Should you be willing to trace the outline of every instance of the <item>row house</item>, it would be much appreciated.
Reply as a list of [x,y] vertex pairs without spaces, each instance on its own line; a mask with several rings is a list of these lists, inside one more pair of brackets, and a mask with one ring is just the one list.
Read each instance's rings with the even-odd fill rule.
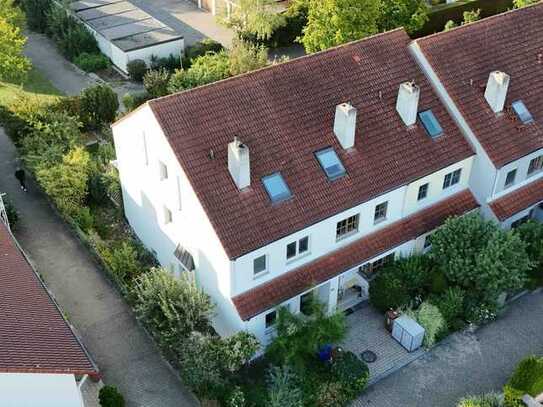
[[253,332],[265,345],[273,333],[277,307],[286,305],[293,312],[305,312],[311,295],[317,295],[330,311],[349,308],[367,298],[369,281],[384,263],[430,246],[427,236],[449,217],[476,210],[480,205],[468,187],[477,153],[442,102],[409,49],[410,39],[402,28],[333,49],[149,102],[112,125],[127,220],[144,244],[155,253],[160,263],[175,274],[189,273],[218,306],[214,326],[222,336],[244,329]]

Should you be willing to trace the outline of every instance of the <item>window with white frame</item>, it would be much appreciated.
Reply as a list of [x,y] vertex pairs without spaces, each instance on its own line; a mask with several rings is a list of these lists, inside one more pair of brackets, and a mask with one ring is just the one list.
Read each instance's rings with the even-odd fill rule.
[[518,169],[514,169],[510,171],[507,174],[505,182],[505,187],[508,187],[512,185],[515,181],[517,170]]
[[345,219],[337,223],[336,230],[336,239],[338,240],[342,238],[350,235],[358,231],[359,219],[359,214],[356,214]]
[[261,255],[253,260],[253,275],[256,276],[260,275],[266,272],[267,270],[267,260],[266,255]]
[[395,252],[390,254],[372,262],[366,263],[359,267],[359,270],[367,276],[370,276],[374,274],[386,265],[393,262],[395,258]]
[[384,202],[377,205],[376,204],[374,215],[374,223],[378,223],[386,219],[387,215],[388,202]]
[[426,183],[420,186],[419,187],[417,198],[418,201],[422,200],[426,198],[428,194],[429,185],[430,184]]
[[265,326],[266,330],[268,330],[272,329],[275,325],[277,321],[277,312],[276,310],[272,310],[265,315]]
[[173,216],[171,210],[169,210],[165,205],[163,208],[164,219],[164,223],[167,224],[171,223],[173,220]]
[[461,169],[458,169],[454,171],[445,175],[443,185],[443,189],[445,189],[459,183],[461,175]]
[[286,248],[286,256],[287,260],[290,260],[305,254],[309,253],[309,235],[288,244]]
[[543,155],[541,155],[531,160],[529,166],[527,174],[529,176],[533,175],[539,172],[543,169]]
[[158,162],[159,170],[159,177],[161,181],[164,180],[166,180],[168,177],[168,168],[166,164],[161,161]]

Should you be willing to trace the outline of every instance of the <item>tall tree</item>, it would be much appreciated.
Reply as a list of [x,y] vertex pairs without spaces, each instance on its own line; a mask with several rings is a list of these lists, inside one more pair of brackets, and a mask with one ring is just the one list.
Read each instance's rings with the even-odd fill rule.
[[307,52],[314,52],[322,50],[351,41],[363,38],[378,32],[378,23],[381,13],[381,0],[310,0],[308,14],[308,24],[304,29],[301,41]]
[[226,25],[235,30],[240,38],[245,35],[253,35],[258,39],[265,40],[271,37],[275,30],[285,25],[286,21],[284,16],[275,8],[276,0],[240,0],[232,7],[231,14],[225,20]]
[[428,19],[428,14],[429,8],[426,0],[383,0],[381,17],[379,21],[379,29],[382,31],[387,31],[402,26],[406,29],[407,32],[412,33],[422,28],[425,23]]

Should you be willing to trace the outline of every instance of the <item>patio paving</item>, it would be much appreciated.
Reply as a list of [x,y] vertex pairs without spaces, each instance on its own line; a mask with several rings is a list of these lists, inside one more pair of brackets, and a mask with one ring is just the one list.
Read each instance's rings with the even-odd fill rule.
[[346,338],[341,345],[345,350],[349,350],[359,356],[363,352],[367,350],[373,351],[377,356],[377,360],[372,363],[368,363],[370,374],[369,385],[373,384],[424,355],[425,351],[421,348],[413,352],[408,352],[395,340],[385,328],[383,315],[366,302],[361,305],[346,317],[349,330]]

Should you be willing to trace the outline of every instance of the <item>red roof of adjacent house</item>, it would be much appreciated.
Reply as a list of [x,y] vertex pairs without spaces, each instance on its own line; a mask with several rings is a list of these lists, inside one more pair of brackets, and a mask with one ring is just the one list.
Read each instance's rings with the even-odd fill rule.
[[500,221],[504,221],[519,212],[530,207],[531,206],[543,201],[543,179],[540,179],[510,193],[489,203],[489,205],[496,216]]
[[[542,101],[543,89],[543,3],[491,17],[448,31],[417,40],[417,42],[443,84],[487,153],[498,168],[543,147],[543,105]],[[497,115],[492,111],[484,97],[484,93],[490,72],[497,70],[509,74],[511,78],[506,101],[505,114]],[[519,99],[523,101],[535,120],[533,124],[524,124],[518,120],[511,108],[511,103]]]
[[309,289],[313,286],[324,282],[359,264],[432,230],[438,227],[449,217],[463,214],[478,207],[478,203],[468,189],[427,208],[356,241],[349,245],[299,268],[285,274],[233,298],[233,302],[239,314],[243,320],[247,320]]
[[[235,258],[393,189],[473,155],[472,150],[455,125],[408,51],[409,38],[405,31],[399,29],[271,67],[152,101],[149,104],[177,156],[229,257]],[[395,109],[399,83],[415,79],[421,89],[419,110],[432,109],[444,129],[444,134],[434,140],[428,136],[420,123],[409,129],[404,125]],[[249,147],[251,158],[251,186],[240,193],[227,170],[227,145],[236,135]],[[358,110],[355,148],[346,151],[342,149],[333,132],[333,124],[336,105],[351,101]],[[327,179],[314,156],[314,152],[330,146],[335,148],[349,175],[332,182]],[[293,195],[288,201],[271,205],[260,178],[278,171],[282,173]],[[215,158],[211,160],[208,155],[212,149]]]
[[53,373],[86,374],[97,375],[98,371],[81,345],[43,285],[21,252],[4,224],[0,220],[0,372]]

